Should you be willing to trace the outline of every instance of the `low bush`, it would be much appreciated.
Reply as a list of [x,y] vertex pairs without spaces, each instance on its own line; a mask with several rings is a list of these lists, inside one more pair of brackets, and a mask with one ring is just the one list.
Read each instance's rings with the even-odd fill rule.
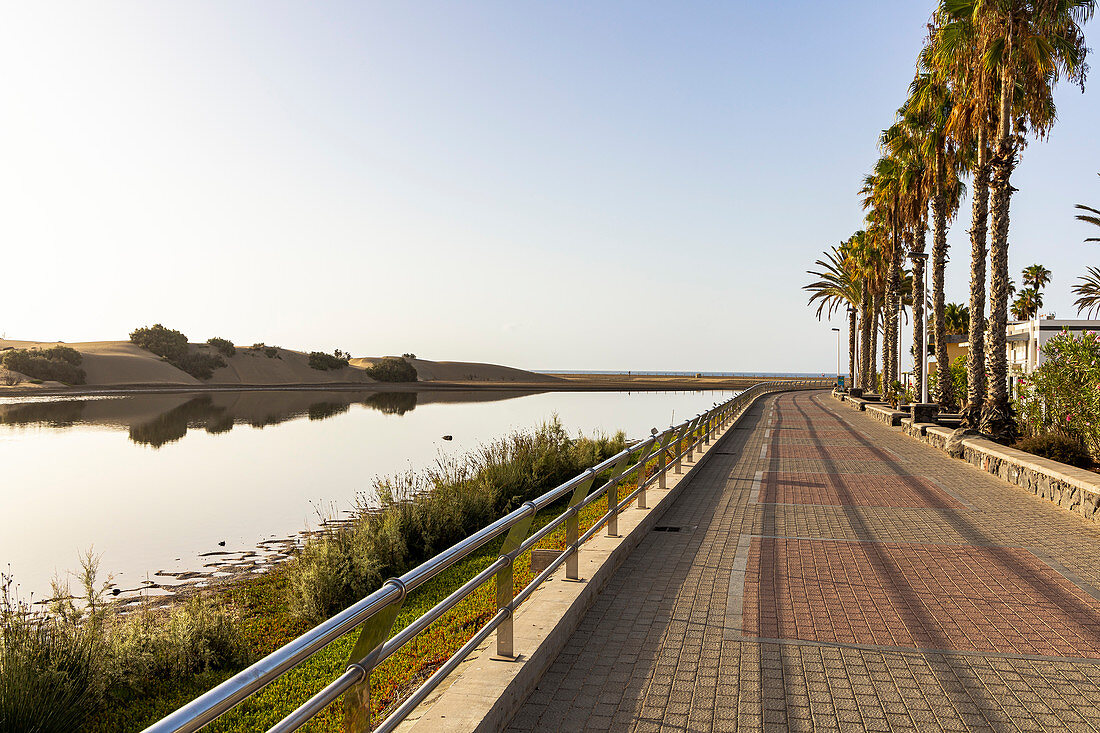
[[418,382],[418,376],[415,368],[403,358],[395,357],[385,357],[364,370],[367,376],[377,381],[386,382]]
[[227,366],[227,362],[220,355],[197,352],[190,352],[172,361],[173,365],[192,376],[199,379],[206,380],[212,378],[214,370]]
[[214,337],[207,340],[207,344],[211,345],[225,357],[233,357],[236,353],[236,348],[232,341],[218,337]]
[[48,380],[63,382],[69,384],[84,384],[86,380],[86,373],[80,366],[82,359],[80,353],[69,347],[58,346],[47,349],[11,349],[0,353],[0,365],[13,372],[17,372],[39,382]]
[[178,359],[186,354],[188,346],[188,339],[182,332],[167,328],[158,323],[150,327],[142,327],[136,329],[129,334],[130,341],[139,347],[170,360]]
[[258,351],[264,353],[269,358],[277,358],[281,359],[281,356],[278,351],[278,347],[268,346],[262,342],[254,344],[249,348],[254,351]]
[[1088,450],[1079,439],[1061,433],[1048,433],[1042,435],[1025,438],[1016,443],[1014,447],[1020,450],[1069,465],[1088,469],[1092,464],[1092,460]]
[[347,367],[349,362],[349,357],[338,350],[333,354],[329,354],[322,352],[311,352],[308,357],[308,362],[310,367],[316,370],[338,370]]
[[621,450],[626,444],[622,432],[613,437],[570,438],[557,418],[533,431],[520,432],[488,444],[462,459],[440,459],[435,466],[421,473],[407,473],[376,481],[372,502],[361,496],[357,522],[341,525],[324,535],[309,541],[289,567],[289,606],[312,622],[321,621],[377,588],[384,578],[396,576],[455,543],[528,500]]

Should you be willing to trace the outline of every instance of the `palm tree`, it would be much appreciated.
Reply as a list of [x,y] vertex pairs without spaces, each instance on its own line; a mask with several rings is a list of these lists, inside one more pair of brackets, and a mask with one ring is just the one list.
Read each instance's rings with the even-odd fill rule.
[[[1077,204],[1076,208],[1090,213],[1087,214],[1081,214],[1074,217],[1078,220],[1100,227],[1100,210],[1083,204]],[[1090,242],[1100,242],[1100,237],[1095,237],[1091,238],[1087,238],[1083,241]]]
[[962,412],[965,426],[972,428],[978,427],[985,391],[985,357],[984,340],[985,328],[986,268],[990,162],[989,144],[991,111],[986,88],[989,83],[988,74],[981,73],[982,56],[978,41],[978,29],[966,7],[958,9],[953,1],[951,5],[944,1],[933,16],[933,38],[927,55],[933,72],[949,84],[955,100],[947,124],[948,132],[968,161],[973,179],[970,239],[971,244],[967,373],[967,393]]
[[[962,335],[968,332],[970,318],[968,309],[965,305],[954,303],[947,303],[945,307],[945,325],[947,334],[956,335]],[[938,356],[936,361],[940,362]]]
[[869,209],[868,219],[871,224],[867,231],[874,234],[877,244],[886,252],[885,259],[886,281],[882,299],[883,329],[882,355],[883,359],[883,389],[888,388],[898,377],[895,371],[897,361],[898,305],[902,251],[900,240],[901,214],[902,165],[900,160],[886,154],[876,162],[873,172],[865,177],[862,190],[864,208]]
[[1035,264],[1025,268],[1022,272],[1022,281],[1025,287],[1031,287],[1040,290],[1046,285],[1050,283],[1052,274],[1050,270],[1039,264]]
[[[857,278],[858,269],[850,260],[852,249],[852,238],[825,254],[825,258],[817,260],[815,264],[821,269],[817,271],[811,270],[807,273],[821,279],[802,287],[811,293],[808,303],[812,305],[814,301],[818,301],[816,316],[819,322],[824,314],[830,319],[838,311],[858,308],[861,302],[862,292],[861,282]],[[850,377],[854,387],[856,358],[856,323],[854,318],[849,318],[849,351]]]
[[1010,178],[1027,131],[1041,138],[1048,133],[1055,120],[1053,88],[1061,76],[1083,85],[1087,67],[1084,62],[1087,52],[1081,27],[1094,13],[1097,0],[944,0],[942,7],[948,15],[968,21],[976,55],[972,57],[974,77],[986,77],[976,89],[988,109],[994,109],[995,126],[990,183],[991,232],[990,241],[990,290],[989,341],[987,352],[989,378],[981,414],[981,429],[1001,441],[1011,440],[1017,431],[1008,397],[1006,346],[1009,208],[1012,190]]
[[1100,309],[1100,268],[1094,267],[1088,267],[1088,275],[1079,277],[1080,283],[1072,287],[1072,292],[1080,297],[1074,302],[1079,314],[1087,310],[1089,318],[1093,318]]
[[1033,287],[1028,287],[1021,291],[1019,295],[1010,307],[1010,311],[1014,319],[1021,321],[1028,320],[1035,318],[1043,304],[1041,291]]

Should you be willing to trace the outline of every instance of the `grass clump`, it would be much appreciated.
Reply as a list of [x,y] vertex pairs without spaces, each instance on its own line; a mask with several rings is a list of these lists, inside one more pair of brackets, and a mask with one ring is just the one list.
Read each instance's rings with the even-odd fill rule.
[[415,368],[403,357],[385,357],[364,370],[368,376],[376,381],[387,382],[418,382],[418,376]]
[[81,367],[82,355],[72,347],[56,346],[46,349],[10,349],[0,353],[0,364],[8,370],[27,376],[32,381],[57,381],[69,384],[84,384],[86,380],[86,373]]
[[356,521],[308,542],[289,568],[290,606],[312,622],[321,621],[376,589],[386,577],[396,576],[447,548],[511,510],[624,448],[625,437],[570,438],[557,417],[532,431],[518,432],[490,443],[462,458],[440,459],[429,469],[376,480],[374,488],[378,506],[361,496]]
[[222,338],[214,337],[207,340],[207,344],[214,347],[218,351],[225,357],[233,357],[236,353],[236,348],[232,341]]
[[325,371],[330,370],[338,370],[347,367],[350,359],[350,355],[338,349],[332,354],[314,351],[308,355],[308,364],[312,369]]
[[48,612],[35,611],[11,595],[12,578],[4,575],[0,607],[0,732],[34,731],[43,733],[81,731],[98,715],[139,698],[160,684],[179,684],[198,675],[241,666],[248,660],[237,617],[205,597],[196,596],[172,611],[145,610],[125,616],[105,600],[108,583],[97,582],[99,558],[90,551],[81,559],[83,596],[73,596],[67,582],[56,581]]
[[1020,450],[1072,466],[1083,468],[1088,468],[1092,466],[1093,462],[1088,450],[1082,441],[1078,438],[1061,433],[1047,433],[1036,436],[1025,438],[1016,443],[1014,447]]

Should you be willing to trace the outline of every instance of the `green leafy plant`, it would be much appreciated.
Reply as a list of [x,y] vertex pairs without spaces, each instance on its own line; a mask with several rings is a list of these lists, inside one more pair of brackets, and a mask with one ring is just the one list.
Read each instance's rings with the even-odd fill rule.
[[338,370],[347,367],[349,362],[349,356],[337,349],[334,354],[329,354],[322,352],[311,352],[308,357],[308,362],[310,367],[316,370]]
[[418,376],[415,368],[403,358],[395,357],[385,357],[364,370],[368,376],[376,381],[389,382],[418,382]]
[[1083,444],[1091,455],[1100,455],[1100,339],[1095,332],[1087,332],[1079,336],[1065,331],[1049,340],[1043,349],[1046,360],[1031,374],[1019,381],[1016,406],[1020,431],[1027,438],[1057,433]]
[[152,326],[137,328],[129,334],[130,341],[141,348],[172,361],[178,359],[187,353],[188,339],[182,332],[167,328],[158,323]]
[[221,353],[224,357],[233,357],[236,353],[236,348],[232,341],[222,338],[214,337],[207,340],[207,344],[211,345]]

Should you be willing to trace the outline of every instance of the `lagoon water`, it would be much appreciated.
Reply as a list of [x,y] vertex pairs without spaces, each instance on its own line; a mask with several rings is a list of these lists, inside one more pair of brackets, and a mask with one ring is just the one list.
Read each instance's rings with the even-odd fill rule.
[[47,596],[51,577],[78,568],[78,555],[92,546],[102,557],[102,571],[113,573],[120,588],[133,588],[159,570],[200,570],[206,552],[253,549],[264,539],[287,537],[318,524],[319,515],[346,512],[359,494],[371,492],[372,478],[428,466],[440,456],[463,453],[513,430],[533,427],[557,414],[571,434],[624,431],[632,438],[692,416],[736,392],[583,393],[455,392],[385,393],[333,391],[254,391],[60,399],[0,400],[0,570],[14,574],[22,598]]

